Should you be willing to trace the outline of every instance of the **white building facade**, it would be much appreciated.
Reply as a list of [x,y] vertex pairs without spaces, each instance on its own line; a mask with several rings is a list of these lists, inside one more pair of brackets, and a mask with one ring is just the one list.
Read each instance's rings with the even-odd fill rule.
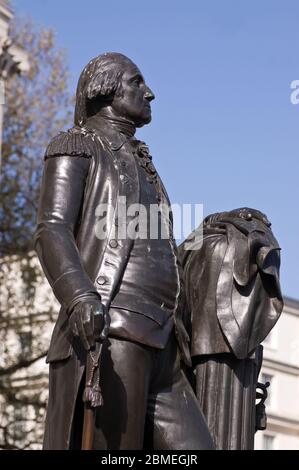
[[285,306],[280,319],[270,334],[263,343],[264,347],[264,356],[263,365],[260,377],[261,382],[270,381],[269,394],[266,404],[267,414],[268,418],[266,431],[256,433],[255,449],[292,450],[299,450],[299,302],[289,298],[284,298]]
[[[4,48],[8,37],[9,24],[12,17],[12,14],[5,1],[4,0],[0,0],[0,57],[3,53],[3,46]],[[2,138],[3,116],[3,106],[5,102],[5,96],[4,98],[5,93],[4,80],[3,81],[1,70],[0,71],[0,162],[1,160],[1,142]]]
[[0,0],[0,50],[1,52],[1,47],[4,41],[7,39],[8,35],[9,23],[12,17],[12,13],[8,5],[7,1],[3,0]]

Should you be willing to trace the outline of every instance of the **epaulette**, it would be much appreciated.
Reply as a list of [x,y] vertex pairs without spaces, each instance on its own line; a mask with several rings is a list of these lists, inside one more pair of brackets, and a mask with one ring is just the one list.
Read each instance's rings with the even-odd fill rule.
[[46,159],[48,158],[62,156],[74,156],[79,157],[90,158],[95,155],[96,150],[95,145],[94,135],[90,132],[84,129],[75,127],[65,132],[61,132],[52,139],[49,144],[46,150],[44,158]]

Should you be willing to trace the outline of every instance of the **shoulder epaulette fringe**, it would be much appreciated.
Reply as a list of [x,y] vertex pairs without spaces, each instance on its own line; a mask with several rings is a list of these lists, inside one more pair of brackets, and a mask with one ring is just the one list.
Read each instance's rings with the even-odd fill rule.
[[51,157],[66,156],[77,156],[81,157],[90,158],[95,154],[95,143],[92,135],[83,131],[82,132],[72,129],[66,132],[61,132],[56,136],[52,140],[49,144],[46,150],[44,158],[46,159]]

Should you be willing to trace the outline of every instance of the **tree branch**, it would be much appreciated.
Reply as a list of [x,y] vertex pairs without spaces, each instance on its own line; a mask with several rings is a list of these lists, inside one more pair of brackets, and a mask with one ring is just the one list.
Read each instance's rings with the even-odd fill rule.
[[46,356],[47,352],[48,351],[43,351],[41,354],[29,360],[22,360],[16,364],[13,365],[7,368],[1,368],[0,371],[0,377],[2,376],[9,375],[13,373],[22,368],[26,368]]

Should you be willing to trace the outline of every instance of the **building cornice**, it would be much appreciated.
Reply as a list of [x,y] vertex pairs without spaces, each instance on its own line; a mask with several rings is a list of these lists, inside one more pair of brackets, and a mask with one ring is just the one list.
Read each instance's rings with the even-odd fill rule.
[[13,14],[6,2],[0,1],[0,17],[4,20],[8,22],[12,19],[13,15]]
[[285,297],[283,298],[284,302],[284,313],[293,314],[291,315],[299,316],[299,301],[288,297]]
[[278,432],[282,432],[286,434],[290,434],[298,436],[299,434],[299,419],[295,419],[291,417],[278,415],[272,412],[271,413],[267,411],[267,430],[271,430]]
[[263,363],[263,368],[269,368],[277,371],[296,376],[299,376],[299,367],[297,366],[286,363],[272,359],[266,358],[264,356]]

